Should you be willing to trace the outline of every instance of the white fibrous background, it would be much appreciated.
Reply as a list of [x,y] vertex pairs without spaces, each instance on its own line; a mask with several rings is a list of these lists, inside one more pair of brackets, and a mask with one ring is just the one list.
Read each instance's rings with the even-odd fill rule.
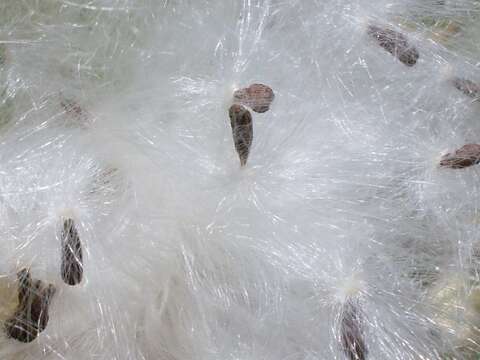
[[[443,158],[468,144],[480,144],[480,4],[476,0],[0,0],[0,360],[68,359],[171,360],[479,360],[480,354],[480,164],[458,168],[439,165]],[[253,84],[266,84],[276,94],[268,111],[259,114],[246,107],[252,119],[253,139],[246,165],[242,167],[235,148],[229,109],[235,101],[234,92]],[[26,342],[10,334],[9,325],[22,308],[20,271],[27,268],[32,278],[56,289],[43,311],[48,311],[48,323]],[[81,247],[83,276],[77,284],[67,284],[62,277],[66,219],[73,220]],[[419,55],[414,64],[405,64],[371,33],[372,25],[401,35]],[[455,79],[465,79],[478,86],[476,94],[457,89]]]

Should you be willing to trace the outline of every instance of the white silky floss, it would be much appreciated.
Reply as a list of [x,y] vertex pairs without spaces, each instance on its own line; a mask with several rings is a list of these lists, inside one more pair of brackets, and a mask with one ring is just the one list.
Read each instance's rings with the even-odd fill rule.
[[[473,87],[460,90],[458,78],[480,85],[478,33],[479,2],[473,0],[317,1],[241,0],[41,0],[4,0],[0,5],[0,283],[1,359],[121,359],[210,360],[346,359],[351,360],[477,359],[479,352],[479,239],[479,154],[472,155],[470,166],[440,166],[441,161],[467,144],[480,144],[480,107]],[[257,112],[251,99],[234,98],[235,91],[263,83],[275,92],[267,111]],[[36,289],[25,301],[26,288],[18,272],[27,268],[32,278],[57,290],[48,305]],[[70,260],[81,264],[82,280],[74,285],[62,281],[61,266]],[[235,145],[249,143],[248,159],[242,167]],[[10,326],[15,319],[21,328],[32,322],[28,336]],[[233,118],[229,109],[235,102],[246,118]],[[77,234],[81,250],[63,246]],[[75,232],[65,232],[65,220],[75,225]],[[231,128],[250,118],[250,127]]]

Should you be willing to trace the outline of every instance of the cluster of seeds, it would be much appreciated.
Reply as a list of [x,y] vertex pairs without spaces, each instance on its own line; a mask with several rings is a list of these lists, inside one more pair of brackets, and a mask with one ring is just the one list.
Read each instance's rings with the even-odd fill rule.
[[[45,330],[49,320],[49,307],[56,290],[55,286],[32,278],[28,269],[23,269],[17,274],[18,284],[18,305],[13,316],[5,322],[5,330],[8,336],[20,342],[28,343],[36,339],[41,332]],[[257,113],[268,112],[275,97],[273,90],[265,84],[253,84],[248,87],[234,91],[233,102],[229,109],[229,115],[235,149],[239,157],[241,166],[246,166],[253,141],[253,118],[250,110]],[[83,277],[83,253],[82,244],[74,219],[63,219],[63,229],[61,235],[61,257],[60,274],[64,283],[70,286],[81,284]],[[343,352],[351,360],[363,360],[367,358],[368,351],[365,344],[363,326],[358,305],[349,300],[344,305],[340,322],[340,335]],[[392,29],[372,25],[367,28],[367,34],[376,41],[379,46],[391,54],[406,66],[411,67],[417,64],[420,54],[416,47],[411,44],[406,36]],[[462,169],[480,163],[480,144],[467,144],[451,153],[444,155],[440,162],[441,167],[453,169]],[[480,98],[480,86],[468,79],[454,78],[453,86],[466,95],[476,100]],[[76,102],[64,100],[60,103],[66,113],[82,122],[86,122],[87,114]],[[0,66],[5,62],[5,57],[0,46]]]
[[[394,56],[401,62],[407,66],[411,67],[416,64],[420,56],[419,52],[414,46],[410,44],[406,36],[394,30],[373,25],[368,26],[367,33],[376,40],[379,45]],[[441,167],[453,169],[463,169],[480,163],[480,145],[476,144],[467,144],[451,153],[449,153],[443,156],[440,162]],[[455,77],[452,80],[453,86],[467,96],[477,101],[480,97],[480,85],[468,79]]]
[[268,111],[274,99],[274,93],[272,89],[266,85],[260,84],[253,84],[246,88],[235,91],[233,97],[234,103],[229,109],[229,114],[235,148],[240,159],[241,166],[245,166],[247,162],[253,140],[253,131],[252,116],[247,107],[258,113],[264,113]]
[[[350,360],[366,360],[368,353],[364,338],[363,322],[359,312],[359,308],[353,301],[349,300],[343,306],[339,329],[341,345],[343,351],[346,357]],[[376,41],[379,46],[391,54],[406,66],[411,67],[417,64],[420,54],[416,47],[411,44],[405,35],[392,29],[374,25],[370,25],[367,30],[367,34]],[[453,169],[463,169],[480,163],[480,144],[467,144],[452,152],[443,156],[440,162],[441,167]],[[467,96],[475,100],[480,99],[480,85],[470,80],[462,78],[455,77],[452,81],[453,86]],[[239,95],[244,97],[245,91],[242,90]]]
[[[452,153],[448,153],[443,156],[440,162],[440,166],[443,167],[453,169],[463,169],[480,163],[480,144],[466,144]],[[452,81],[453,86],[467,96],[476,101],[480,99],[480,85],[468,79],[456,77]]]
[[[20,342],[24,343],[28,343],[36,339],[39,334],[46,329],[49,319],[49,306],[56,291],[54,284],[45,284],[42,280],[32,279],[29,270],[25,268],[17,273],[18,287],[18,305],[12,317],[5,322],[4,328],[7,336]],[[77,285],[82,281],[83,275],[83,268],[82,247],[80,239],[75,223],[73,219],[67,218],[63,223],[63,230],[61,236],[61,277],[65,284],[72,286]]]

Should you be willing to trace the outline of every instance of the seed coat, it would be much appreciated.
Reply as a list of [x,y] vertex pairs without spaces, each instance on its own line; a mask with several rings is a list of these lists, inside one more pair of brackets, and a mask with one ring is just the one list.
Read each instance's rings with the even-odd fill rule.
[[65,283],[72,286],[77,285],[82,281],[83,275],[83,258],[81,241],[73,219],[66,219],[63,224],[62,239],[62,249],[61,272],[61,277]]
[[230,107],[229,111],[229,115],[231,123],[232,132],[234,143],[234,145],[240,159],[241,166],[245,166],[247,162],[249,155],[253,139],[253,131],[252,118],[250,113],[245,107],[235,104]]

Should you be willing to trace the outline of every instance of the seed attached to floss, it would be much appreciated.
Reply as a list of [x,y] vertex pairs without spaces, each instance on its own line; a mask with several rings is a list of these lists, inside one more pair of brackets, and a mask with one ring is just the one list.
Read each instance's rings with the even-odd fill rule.
[[63,224],[62,243],[61,277],[66,284],[73,286],[78,284],[82,281],[83,275],[83,266],[82,245],[73,219],[66,219]]
[[261,84],[252,84],[247,88],[241,89],[234,92],[234,101],[243,105],[250,107],[254,111],[258,113],[263,113],[269,110],[270,106],[274,99],[274,94],[273,90],[269,87],[265,85]]
[[51,283],[47,286],[40,280],[32,280],[29,270],[23,268],[17,275],[19,284],[18,295],[18,300],[19,304],[13,317],[5,322],[5,330],[8,336],[20,342],[28,343],[37,338],[38,334],[45,330],[49,320],[49,306],[56,291],[55,287]]
[[379,45],[398,59],[402,63],[409,67],[414,66],[419,58],[419,52],[414,46],[410,45],[406,36],[394,30],[371,25],[369,26],[367,31],[369,35],[375,39]]
[[5,45],[4,44],[0,44],[0,67],[6,64],[7,60],[7,50]]
[[232,132],[235,148],[239,156],[240,160],[241,166],[245,166],[247,162],[249,154],[253,139],[253,131],[252,118],[250,113],[245,107],[235,104],[230,107],[229,112],[230,121],[231,121]]
[[453,169],[462,169],[480,163],[480,145],[476,144],[467,144],[460,148],[456,150],[453,154],[449,153],[443,156],[440,162],[440,166]]
[[462,92],[466,95],[473,99],[477,100],[480,99],[480,85],[470,80],[466,79],[459,78],[455,78],[453,81],[453,86],[454,84],[455,88]]
[[357,307],[351,302],[347,302],[344,306],[340,326],[342,347],[345,354],[350,360],[365,360],[367,356],[368,352],[363,338],[363,334],[360,315],[359,315]]
[[62,97],[60,101],[60,105],[65,112],[69,117],[71,119],[79,126],[85,128],[91,122],[90,115],[81,105],[74,100],[65,98]]

